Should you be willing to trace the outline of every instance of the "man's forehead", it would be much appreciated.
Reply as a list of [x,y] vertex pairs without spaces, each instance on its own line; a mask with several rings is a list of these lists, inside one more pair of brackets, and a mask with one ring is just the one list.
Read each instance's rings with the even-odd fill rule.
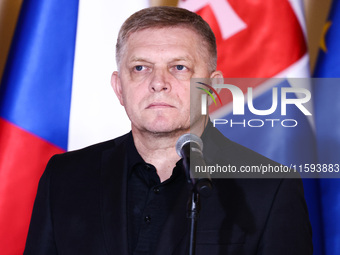
[[129,36],[127,41],[125,50],[126,50],[130,53],[138,54],[132,58],[140,58],[139,54],[145,55],[145,50],[164,51],[162,53],[166,55],[168,50],[176,49],[179,55],[174,57],[185,59],[189,58],[189,52],[198,50],[194,46],[198,47],[201,41],[198,37],[195,36],[195,33],[190,30],[183,28],[154,28],[150,29],[147,29],[140,31],[135,32]]
[[136,33],[144,31],[151,31],[168,30],[176,30],[191,31],[195,33],[197,33],[197,32],[192,26],[183,24],[173,25],[165,26],[167,25],[157,26],[157,23],[155,26],[147,27],[136,28],[135,30],[131,31],[127,34],[127,38],[128,37],[133,34]]
[[182,26],[170,26],[168,27],[156,27],[146,28],[131,32],[127,37],[127,43],[132,40],[136,37],[142,37],[144,36],[148,38],[146,39],[152,39],[149,37],[157,37],[158,34],[162,33],[169,36],[175,35],[179,35],[183,36],[183,39],[187,38],[188,39],[195,37],[199,38],[200,36],[197,32],[192,29],[193,28]]

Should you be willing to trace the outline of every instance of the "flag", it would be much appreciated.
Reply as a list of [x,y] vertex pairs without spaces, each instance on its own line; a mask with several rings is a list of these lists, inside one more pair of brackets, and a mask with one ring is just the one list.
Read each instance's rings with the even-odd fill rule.
[[129,126],[123,110],[110,87],[110,75],[116,69],[114,48],[117,34],[122,22],[132,13],[147,6],[147,1],[128,0],[118,5],[110,0],[91,1],[75,0],[29,0],[24,0],[22,6],[13,40],[1,83],[0,92],[0,238],[1,255],[22,254],[24,247],[38,182],[49,158],[54,154],[82,147],[115,137],[128,131]]
[[[340,164],[340,121],[339,117],[340,111],[340,101],[339,103],[340,89],[339,85],[340,79],[340,51],[339,47],[340,41],[340,1],[333,1],[328,20],[324,27],[324,31],[320,46],[320,50],[314,76],[322,79],[316,79],[314,90],[315,100],[317,137],[318,147],[318,158],[320,164]],[[324,254],[329,255],[338,254],[340,250],[340,179],[319,179],[320,191],[319,198],[321,201],[321,206],[323,221],[324,242],[325,246]]]
[[0,197],[0,244],[3,254],[22,254],[27,233],[38,181],[49,158],[54,154],[63,152],[67,150],[69,113],[72,85],[72,75],[77,19],[78,1],[74,0],[54,1],[44,5],[44,1],[24,1],[8,59],[8,63],[3,75],[0,98],[0,178],[1,182]]
[[[181,0],[178,5],[198,13],[210,24],[216,36],[218,56],[217,69],[222,71],[226,80],[236,82],[246,96],[250,86],[253,90],[253,106],[257,109],[269,109],[273,101],[273,88],[277,87],[279,96],[283,88],[304,88],[311,92],[311,84],[307,81],[300,78],[310,78],[309,61],[306,44],[306,32],[303,11],[303,2],[298,0],[293,1],[283,0],[273,1],[269,0],[259,1],[247,0],[243,1],[231,0]],[[287,110],[287,117],[282,116],[279,105],[273,114],[266,116],[255,116],[250,112],[248,103],[245,107],[245,114],[241,116],[232,115],[231,94],[222,89],[219,95],[223,102],[223,106],[210,106],[210,119],[221,119],[229,123],[215,126],[228,138],[258,152],[263,155],[278,162],[292,167],[307,163],[311,164],[316,163],[315,124],[312,100],[308,103],[313,117],[308,117],[296,108]],[[314,254],[323,254],[323,240],[319,201],[314,199],[318,194],[318,184],[314,179],[304,180],[305,193],[313,229]],[[298,124],[295,128],[293,123],[288,124],[287,119],[294,119]],[[289,95],[296,99],[298,95],[293,93]],[[265,119],[280,120],[269,122]],[[270,77],[272,85],[267,82]],[[231,122],[236,123],[231,127]]]

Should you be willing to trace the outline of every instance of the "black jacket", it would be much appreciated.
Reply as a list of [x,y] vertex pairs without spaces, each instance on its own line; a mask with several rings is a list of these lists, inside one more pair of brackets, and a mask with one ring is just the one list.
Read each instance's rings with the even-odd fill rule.
[[[126,152],[129,133],[116,139],[89,147],[78,151],[70,152],[52,157],[40,181],[25,249],[24,255],[83,255],[128,254],[127,221],[127,206],[126,201],[127,189]],[[214,188],[211,197],[201,199],[202,208],[198,222],[196,255],[228,254],[299,255],[312,254],[312,234],[303,192],[302,182],[300,178],[260,179],[227,178],[225,179],[213,179]],[[204,152],[207,162],[240,167],[244,165],[276,165],[278,164],[254,152],[227,139],[209,124],[203,136],[204,144]],[[188,254],[189,222],[186,216],[186,210],[189,193],[187,186],[178,191],[178,200],[176,206],[172,209],[160,235],[156,254]]]

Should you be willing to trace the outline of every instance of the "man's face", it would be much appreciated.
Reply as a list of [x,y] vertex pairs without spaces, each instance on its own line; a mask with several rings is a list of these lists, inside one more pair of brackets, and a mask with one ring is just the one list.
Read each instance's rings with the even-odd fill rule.
[[[112,85],[121,103],[124,107],[132,123],[132,130],[146,131],[154,133],[168,133],[181,130],[182,131],[188,132],[190,127],[190,78],[207,78],[211,76],[207,63],[209,63],[207,50],[203,47],[201,37],[191,30],[186,28],[161,28],[159,29],[148,29],[133,33],[129,37],[123,51],[121,59],[119,73],[114,72],[112,79]],[[204,117],[200,115],[200,89],[192,88],[192,93],[197,93],[198,106],[197,109],[197,114],[191,114],[191,130],[204,125]]]

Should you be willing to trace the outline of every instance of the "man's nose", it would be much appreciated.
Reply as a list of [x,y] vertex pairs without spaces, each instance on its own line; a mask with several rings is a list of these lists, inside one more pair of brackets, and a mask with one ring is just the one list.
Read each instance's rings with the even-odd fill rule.
[[151,81],[150,84],[149,88],[151,92],[159,92],[163,91],[166,92],[170,92],[171,88],[170,82],[171,78],[171,74],[166,70],[155,70]]

